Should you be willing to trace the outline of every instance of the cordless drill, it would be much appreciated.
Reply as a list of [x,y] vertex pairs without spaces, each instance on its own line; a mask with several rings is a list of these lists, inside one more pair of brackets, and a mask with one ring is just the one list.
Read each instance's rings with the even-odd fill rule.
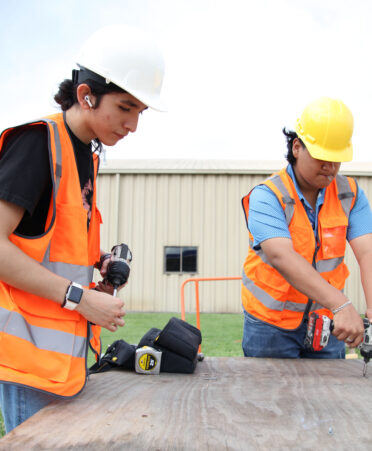
[[116,296],[117,292],[117,288],[125,283],[128,279],[130,271],[130,264],[132,260],[132,254],[129,248],[126,244],[122,243],[114,246],[111,250],[111,257],[107,269],[107,273],[105,279],[110,283],[111,283],[114,289],[113,296]]
[[372,325],[367,318],[363,318],[364,327],[364,331],[363,342],[359,346],[360,352],[364,360],[363,376],[366,376],[367,366],[367,365],[369,361],[372,356]]
[[[333,321],[324,315],[319,315],[313,311],[309,318],[307,330],[304,344],[307,349],[314,351],[321,351],[328,343],[329,337],[334,327]],[[366,376],[367,365],[372,356],[372,325],[367,317],[363,319],[364,329],[364,334],[362,343],[359,346],[360,352],[364,360],[363,376]]]
[[310,314],[304,344],[306,349],[313,351],[319,351],[323,349],[328,343],[330,335],[333,329],[333,321],[325,315],[320,315],[314,312]]

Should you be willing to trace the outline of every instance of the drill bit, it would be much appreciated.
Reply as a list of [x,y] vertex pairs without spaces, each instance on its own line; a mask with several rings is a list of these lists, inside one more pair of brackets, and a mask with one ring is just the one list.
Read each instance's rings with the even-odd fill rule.
[[116,297],[117,293],[117,288],[115,287],[113,291],[113,296]]
[[366,377],[367,365],[366,361],[365,363],[364,361],[363,373],[363,377]]
[[367,367],[367,365],[369,361],[369,359],[365,358],[364,361],[363,373],[363,377],[366,377]]

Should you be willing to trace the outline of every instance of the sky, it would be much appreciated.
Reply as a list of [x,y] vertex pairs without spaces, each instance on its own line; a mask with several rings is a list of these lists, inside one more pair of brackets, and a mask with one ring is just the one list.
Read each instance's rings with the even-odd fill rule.
[[0,129],[15,125],[58,111],[53,98],[60,82],[71,75],[71,69],[75,68],[74,58],[83,42],[97,29],[110,24],[125,23],[142,27],[151,33],[164,53],[166,68],[163,93],[168,105],[168,112],[164,113],[148,110],[141,116],[137,131],[106,151],[107,159],[131,159],[144,158],[281,160],[285,152],[285,142],[281,131],[284,126],[293,128],[305,105],[323,95],[344,100],[354,114],[354,161],[372,161],[371,140],[369,134],[371,128],[372,70],[371,57],[372,27],[372,2],[368,0],[97,0],[0,0],[0,49],[2,61],[0,75]]

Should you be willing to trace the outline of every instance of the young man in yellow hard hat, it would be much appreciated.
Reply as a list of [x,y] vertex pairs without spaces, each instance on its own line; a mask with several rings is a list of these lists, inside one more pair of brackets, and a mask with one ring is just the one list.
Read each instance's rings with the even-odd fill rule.
[[[301,358],[345,358],[345,342],[351,347],[355,347],[362,341],[364,328],[360,316],[343,292],[345,281],[349,273],[344,261],[346,242],[348,241],[360,266],[362,283],[367,303],[367,316],[372,319],[372,213],[364,192],[353,179],[339,174],[340,163],[352,160],[352,148],[353,118],[349,109],[342,101],[329,98],[321,98],[307,106],[296,124],[296,132],[283,130],[287,140],[287,160],[289,165],[253,189],[242,201],[249,233],[249,252],[244,264],[242,287],[242,300],[245,317],[242,347],[245,356],[260,357]],[[312,312],[327,316],[334,321],[334,329],[327,346],[316,352],[304,346],[308,316]]]

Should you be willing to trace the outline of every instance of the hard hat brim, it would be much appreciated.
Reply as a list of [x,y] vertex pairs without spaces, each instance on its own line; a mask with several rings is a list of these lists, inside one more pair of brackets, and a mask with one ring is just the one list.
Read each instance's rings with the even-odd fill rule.
[[[159,112],[167,112],[168,110],[167,106],[163,99],[159,96],[146,97],[138,93],[134,90],[133,90],[122,88],[138,100],[150,108]],[[121,87],[120,84],[119,87]]]
[[97,70],[93,71],[79,63],[76,63],[80,70],[79,75],[83,69],[87,74],[83,79],[80,74],[76,80],[82,83],[87,79],[92,79],[103,85],[111,83],[122,89],[150,108],[160,112],[167,112],[167,106],[163,99],[159,94],[155,93],[146,96],[145,94],[129,87],[124,83],[119,80],[112,79],[107,77],[104,70]]
[[304,143],[311,156],[316,159],[325,161],[334,162],[347,162],[352,160],[353,154],[353,147],[351,143],[347,148],[339,150],[334,150],[330,151],[318,145],[307,142],[304,138],[300,137]]

